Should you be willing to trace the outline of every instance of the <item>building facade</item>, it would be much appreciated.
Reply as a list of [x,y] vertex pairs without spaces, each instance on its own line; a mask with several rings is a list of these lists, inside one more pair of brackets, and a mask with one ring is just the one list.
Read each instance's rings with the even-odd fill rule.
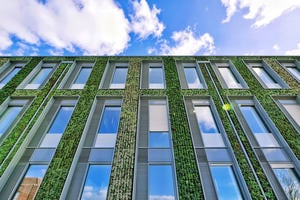
[[189,199],[300,199],[300,180],[300,57],[237,56],[199,56],[171,57],[0,57],[0,199],[147,199],[156,200]]

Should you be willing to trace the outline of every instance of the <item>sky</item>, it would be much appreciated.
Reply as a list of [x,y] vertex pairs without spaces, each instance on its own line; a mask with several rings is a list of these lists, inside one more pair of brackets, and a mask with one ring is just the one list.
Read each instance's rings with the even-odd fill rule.
[[170,1],[164,0],[63,0],[0,0],[0,56],[8,56],[63,55],[67,56],[76,55],[118,55],[123,56],[146,55],[300,55],[300,30],[299,26],[300,12],[300,0],[294,0],[174,0]]

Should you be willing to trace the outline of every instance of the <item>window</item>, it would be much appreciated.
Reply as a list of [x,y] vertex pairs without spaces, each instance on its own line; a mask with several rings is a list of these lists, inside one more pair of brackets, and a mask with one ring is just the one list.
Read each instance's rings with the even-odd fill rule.
[[90,67],[82,67],[77,77],[73,83],[70,88],[73,89],[83,89],[89,77],[92,70],[92,68]]
[[288,199],[296,199],[294,200],[300,199],[300,183],[299,178],[296,174],[292,168],[275,168],[273,169],[276,176]]
[[[256,99],[249,97],[237,98],[231,97],[232,101],[235,108],[234,110],[236,113],[238,118],[257,157],[261,163],[261,165],[266,174],[269,181],[271,185],[274,189],[275,194],[278,199],[286,199],[286,197],[289,197],[289,192],[287,192],[287,187],[282,179],[286,179],[287,174],[290,174],[292,182],[295,182],[294,180],[299,180],[299,179],[294,178],[299,176],[295,170],[294,176],[292,172],[287,173],[287,168],[297,168],[299,163],[295,164],[294,161],[298,159],[296,157],[289,148],[283,138]],[[299,185],[299,181],[295,183]]]
[[95,63],[90,62],[78,61],[74,61],[71,67],[65,77],[62,81],[59,87],[59,88],[64,89],[82,89],[85,87],[86,83],[88,80],[92,71],[94,64]]
[[97,97],[94,102],[92,110],[82,136],[81,142],[78,148],[79,155],[76,156],[72,164],[73,166],[65,185],[64,190],[60,199],[79,199],[106,199],[107,193],[109,186],[110,175],[111,171],[118,130],[121,114],[121,108],[122,100],[119,98],[115,98]]
[[255,75],[263,86],[263,87],[272,89],[281,88],[288,88],[288,85],[277,75],[275,71],[271,69],[271,67],[267,65],[264,61],[259,61],[255,62],[251,61],[245,61],[248,66],[251,70],[254,75]]
[[41,68],[37,75],[31,80],[29,84],[26,85],[28,86],[25,86],[25,89],[38,89],[43,82],[47,79],[50,74],[52,70],[52,68],[50,67],[45,67]]
[[298,96],[282,96],[280,97],[275,97],[275,101],[279,107],[283,112],[295,128],[300,132],[300,101]]
[[115,71],[113,75],[112,81],[110,85],[110,88],[113,89],[124,89],[125,87],[126,80],[128,69],[129,68],[121,67],[117,67],[116,66]]
[[62,136],[62,135],[64,132],[70,119],[74,109],[74,107],[68,106],[61,106],[59,109],[58,113],[57,113],[55,118],[52,123],[40,146],[43,147],[57,147]]
[[97,165],[93,164],[89,166],[89,167],[86,179],[84,185],[82,194],[81,199],[91,199],[91,197],[94,199],[105,200],[106,198],[109,182],[111,169],[111,165]]
[[0,82],[0,89],[1,89],[15,76],[22,68],[22,66],[16,66],[4,77],[3,78]]
[[116,139],[120,117],[121,111],[121,107],[119,106],[105,106],[102,118],[98,132],[95,144],[95,147],[103,147],[107,146],[114,147],[116,140]]
[[186,109],[195,153],[205,198],[208,199],[246,199],[250,198],[250,194],[246,188],[245,181],[243,180],[239,170],[237,162],[234,157],[233,151],[231,148],[214,104],[210,97],[184,97],[185,105]]
[[293,61],[295,60],[290,61],[291,60],[287,61],[279,61],[280,64],[299,82],[300,82],[300,65],[299,61]]
[[165,88],[164,84],[164,80],[163,69],[162,67],[151,67],[150,65],[149,70],[149,89],[163,89]]
[[9,62],[2,66],[2,70],[0,76],[0,89],[2,89],[17,73],[23,68],[26,63],[22,62],[10,61]]
[[196,67],[184,67],[184,71],[187,83],[189,89],[196,89],[203,88],[203,86],[200,82],[200,80],[197,73]]
[[47,81],[53,73],[55,70],[58,64],[59,63],[41,62],[28,76],[21,84],[19,87],[19,88],[30,89],[41,89],[41,87],[45,85]]
[[14,98],[10,98],[3,103],[2,105],[3,109],[2,112],[0,109],[0,143],[6,137],[13,128],[16,123],[17,123],[18,119],[20,119],[22,115],[25,111],[32,99],[22,99],[16,98],[12,97]]
[[225,61],[227,62],[221,61],[223,62],[215,61],[211,61],[213,69],[223,88],[233,89],[248,88],[247,84],[245,82],[239,73],[234,66],[231,61]]
[[[17,164],[6,169],[7,170],[1,178],[5,184],[0,193],[1,198],[6,199],[12,199],[23,198],[34,199],[35,196],[51,161],[54,155],[62,134],[64,133],[66,127],[69,122],[77,100],[76,98],[58,97],[54,97],[47,105],[37,121],[33,129],[32,128],[24,140],[27,141],[27,145],[19,149],[17,153],[17,156],[13,162]],[[59,137],[50,137],[50,136],[59,135]]]
[[149,196],[149,200],[161,199],[163,198],[171,200],[171,199],[175,199],[174,186],[174,182],[172,168],[170,165],[149,165]]
[[18,189],[16,195],[15,193],[14,199],[33,199],[33,198],[38,190],[40,185],[47,170],[48,166],[46,165],[30,165]]
[[176,63],[177,69],[179,76],[180,81],[182,89],[199,89],[206,88],[206,85],[200,69],[196,62],[189,62],[177,61]]
[[227,199],[238,199],[242,200],[243,199],[238,186],[236,179],[232,170],[231,166],[223,166],[213,165],[210,167],[214,183],[216,188],[218,199],[222,200],[222,199],[226,200]]
[[140,121],[139,125],[137,151],[137,155],[136,172],[134,180],[135,189],[134,198],[137,199],[153,199],[151,200],[160,199],[178,199],[177,196],[175,171],[173,155],[173,150],[171,137],[171,133],[169,129],[168,118],[168,111],[166,99],[158,99],[147,97],[141,97],[139,115]]

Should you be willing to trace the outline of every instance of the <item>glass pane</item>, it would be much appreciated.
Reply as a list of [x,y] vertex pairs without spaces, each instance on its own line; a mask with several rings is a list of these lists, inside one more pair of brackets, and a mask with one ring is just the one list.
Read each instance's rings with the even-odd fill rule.
[[277,169],[273,169],[276,176],[281,185],[285,192],[288,198],[289,199],[293,199],[297,200],[300,199],[300,183],[299,179],[293,169],[287,168],[275,168]]
[[295,67],[289,67],[287,68],[289,72],[295,76],[298,81],[300,81],[300,69]]
[[46,165],[30,165],[30,166],[27,171],[13,199],[22,199],[33,200],[36,194],[46,172],[48,166]]
[[1,116],[0,121],[0,136],[4,133],[5,133],[7,129],[11,126],[13,122],[17,117],[21,111],[23,107],[19,106],[9,106],[4,112]]
[[260,78],[268,88],[281,88],[281,86],[267,73],[263,67],[254,67],[252,68],[255,72]]
[[110,147],[114,148],[116,143],[117,134],[110,134],[106,133],[104,134],[97,134],[95,142],[94,147]]
[[128,70],[127,66],[126,68],[124,67],[116,67],[115,70],[112,81],[110,87],[110,88],[121,89],[125,88],[125,84]]
[[49,149],[43,148],[38,148],[40,149],[35,149],[30,159],[30,161],[34,162],[37,161],[43,161],[47,162],[51,161],[52,158],[55,152],[55,149],[53,148],[47,148]]
[[194,109],[198,123],[201,133],[206,134],[220,133],[219,132],[219,131],[214,118],[212,114],[210,106],[195,106]]
[[100,200],[105,200],[107,195],[107,191],[109,183],[111,169],[111,165],[90,165],[89,168],[85,182],[82,195],[81,198],[83,200],[95,199]]
[[77,77],[71,87],[71,89],[83,89],[83,88],[87,81],[89,77],[92,70],[92,68],[90,67],[82,67]]
[[286,155],[283,150],[279,149],[263,149],[264,154],[266,158],[269,162],[273,161],[277,162],[275,161],[289,161],[288,157]]
[[211,166],[211,171],[217,194],[219,200],[226,200],[230,199],[241,200],[243,199],[240,192],[236,179],[230,166]]
[[240,107],[242,113],[244,117],[247,122],[248,125],[253,133],[257,134],[262,133],[270,133],[270,132],[263,122],[261,118],[258,114],[256,110],[253,106],[244,106]]
[[149,70],[149,88],[154,89],[163,89],[164,87],[164,86],[163,69],[160,67],[150,67]]
[[175,199],[175,193],[173,175],[173,170],[171,166],[169,165],[149,165],[149,193],[149,200],[166,199],[171,200]]
[[172,157],[171,150],[169,149],[160,149],[157,148],[153,149],[148,149],[148,161],[151,162],[170,162],[172,161]]
[[295,102],[294,100],[295,104],[285,105],[283,105],[284,107],[288,112],[297,124],[300,126],[300,104],[297,104],[296,100]]
[[205,149],[208,161],[231,161],[231,157],[229,155],[228,151],[225,149]]
[[44,83],[44,82],[48,77],[53,69],[54,68],[41,68],[37,75],[35,76],[25,88],[26,89],[38,89],[40,85]]
[[235,76],[233,74],[230,68],[228,67],[218,67],[218,69],[222,76],[224,80],[225,81],[228,88],[242,88],[241,84],[239,82]]
[[149,131],[168,131],[168,122],[167,109],[166,105],[149,105]]
[[52,133],[50,134],[46,134],[43,140],[40,145],[40,147],[51,147],[56,148],[58,145],[62,136],[62,134],[60,133]]
[[70,119],[73,111],[74,109],[74,107],[68,106],[61,106],[49,130],[48,133],[52,134],[53,133],[60,133],[62,134],[65,130]]
[[0,85],[0,89],[6,85],[21,69],[21,67],[16,67],[10,72],[9,72],[5,78],[1,80]]
[[203,85],[202,85],[198,76],[198,74],[195,67],[185,67],[184,70],[185,75],[188,86],[188,88],[195,89],[199,88],[203,88]]
[[170,147],[170,143],[169,134],[168,132],[150,132],[149,135],[149,145],[147,145],[151,148],[162,147],[166,147],[164,148]]
[[121,111],[121,107],[119,106],[105,106],[101,121],[100,126],[98,130],[98,133],[104,134],[111,133],[117,133],[119,124]]
[[99,149],[93,148],[90,153],[89,160],[91,162],[112,162],[113,158],[114,149],[113,148]]

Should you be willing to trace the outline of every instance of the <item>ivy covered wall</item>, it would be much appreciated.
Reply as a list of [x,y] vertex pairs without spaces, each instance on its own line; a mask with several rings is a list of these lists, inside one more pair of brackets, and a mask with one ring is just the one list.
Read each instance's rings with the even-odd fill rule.
[[[180,199],[200,199],[204,198],[193,147],[190,131],[183,100],[183,96],[211,96],[215,104],[245,180],[249,191],[253,199],[263,199],[264,195],[269,199],[275,199],[274,193],[242,129],[234,112],[223,110],[221,100],[225,103],[229,103],[228,96],[255,96],[264,108],[281,133],[296,156],[300,159],[300,138],[299,134],[282,113],[273,100],[271,96],[282,95],[299,95],[300,91],[299,83],[279,65],[276,59],[299,59],[299,57],[209,57],[203,56],[199,57],[31,57],[18,57],[0,58],[0,64],[16,59],[29,61],[25,67],[0,91],[0,104],[10,96],[34,96],[34,100],[21,119],[2,144],[0,148],[0,176],[1,176],[22,143],[52,96],[78,96],[78,101],[70,121],[53,158],[35,199],[59,199],[75,154],[80,139],[95,97],[100,96],[123,96],[122,110],[108,193],[108,199],[132,199],[137,124],[138,103],[139,97],[143,95],[154,96],[167,96],[174,150],[178,190]],[[208,89],[197,90],[181,89],[175,62],[177,59],[182,61],[189,60],[198,61],[221,60],[226,60],[230,59],[233,63],[248,85],[250,89],[240,90],[227,90],[222,88],[214,72],[209,64],[199,64],[208,88]],[[291,88],[288,89],[264,90],[243,62],[243,59],[262,59],[280,75]],[[91,75],[84,89],[78,90],[56,89],[72,64],[61,61],[74,61],[75,59],[85,61],[96,61]],[[61,63],[47,84],[40,90],[21,90],[15,89],[42,59],[47,60],[55,60]],[[161,60],[164,65],[166,81],[166,90],[159,90],[139,89],[141,66],[142,60]],[[125,90],[110,90],[98,88],[108,60],[129,62],[129,70]],[[249,156],[251,163],[245,158],[244,152]],[[262,192],[257,181],[257,176],[262,187]],[[233,134],[236,128],[237,135]],[[254,167],[254,173],[250,168]],[[231,120],[235,126],[232,127]]]

